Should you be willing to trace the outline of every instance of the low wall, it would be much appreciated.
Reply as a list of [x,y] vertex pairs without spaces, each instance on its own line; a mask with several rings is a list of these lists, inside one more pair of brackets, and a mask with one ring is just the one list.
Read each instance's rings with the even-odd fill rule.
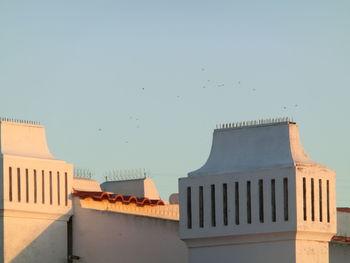
[[141,263],[145,262],[160,263],[187,263],[187,249],[185,245],[178,237],[178,221],[166,219],[161,219],[138,215],[132,215],[111,211],[83,208],[81,206],[81,200],[74,196],[73,237],[73,254],[80,257],[79,263],[94,263],[98,262],[109,263],[121,262],[122,263]]

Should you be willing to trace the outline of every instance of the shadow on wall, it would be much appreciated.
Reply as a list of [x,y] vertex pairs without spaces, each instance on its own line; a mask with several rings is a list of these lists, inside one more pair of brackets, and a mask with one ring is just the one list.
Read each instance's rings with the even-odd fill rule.
[[[2,262],[9,263],[38,263],[42,262],[57,263],[64,263],[68,262],[67,257],[68,238],[67,231],[67,216],[62,216],[49,223],[46,227],[39,235],[15,256],[11,258],[16,252],[10,252],[17,250],[21,241],[26,242],[27,239],[32,239],[29,234],[29,238],[27,234],[34,233],[38,230],[37,224],[47,223],[48,219],[28,219],[33,221],[31,225],[27,218],[25,218],[27,224],[25,233],[19,237],[11,237],[5,240],[5,249]],[[7,221],[7,217],[2,217],[2,223]],[[5,235],[10,233],[6,233],[5,229]]]

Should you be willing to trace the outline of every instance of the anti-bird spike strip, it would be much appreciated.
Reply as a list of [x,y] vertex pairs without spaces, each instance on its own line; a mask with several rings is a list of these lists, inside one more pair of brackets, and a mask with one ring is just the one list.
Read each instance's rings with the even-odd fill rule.
[[242,127],[247,127],[251,126],[264,125],[280,123],[287,122],[293,122],[293,118],[287,117],[280,117],[276,118],[272,118],[255,120],[247,121],[236,122],[218,124],[216,125],[216,129],[228,129]]

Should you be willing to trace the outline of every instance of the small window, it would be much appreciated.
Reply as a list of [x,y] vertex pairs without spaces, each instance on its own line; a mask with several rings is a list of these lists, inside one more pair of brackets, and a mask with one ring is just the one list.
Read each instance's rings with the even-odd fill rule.
[[319,221],[322,222],[323,220],[323,211],[322,207],[323,209],[322,204],[323,206],[322,199],[322,181],[323,180],[319,179]]
[[45,204],[45,173],[43,169],[42,172],[42,204]]
[[307,219],[307,196],[306,183],[306,179],[304,176],[303,181],[303,216],[305,222]]
[[284,220],[287,221],[289,220],[289,199],[288,182],[288,178],[284,178],[283,182],[284,190]]
[[223,184],[223,222],[225,226],[228,225],[228,217],[227,200],[227,184],[225,184],[227,183]]
[[49,189],[50,205],[54,204],[53,203],[53,196],[52,189],[53,191],[52,186],[52,173],[50,170],[49,175]]
[[247,223],[250,224],[252,223],[251,210],[251,182],[249,181],[247,181]]
[[314,180],[312,177],[311,182],[311,220],[314,221],[315,221],[315,200],[314,196],[315,198],[314,193]]
[[329,180],[327,180],[326,183],[326,187],[327,203],[327,222],[330,223],[330,202],[329,187]]
[[12,167],[9,167],[9,201],[11,202],[13,201],[13,197],[12,184]]
[[215,198],[215,186],[213,183],[211,186],[211,224],[214,228],[216,225],[216,215]]
[[240,222],[239,217],[240,219],[239,212],[239,182],[235,182],[235,221],[236,225],[239,225]]
[[57,195],[58,205],[60,205],[60,174],[61,173],[57,172]]
[[65,206],[68,206],[68,177],[66,172],[65,175]]
[[25,170],[26,182],[26,201],[28,204],[29,200],[29,174],[28,169]]
[[192,215],[191,198],[191,187],[187,187],[187,228],[190,229],[192,228]]
[[264,223],[264,194],[263,185],[263,181],[261,178],[259,181],[259,217],[260,223]]
[[35,169],[34,170],[34,203],[37,203],[37,173]]
[[272,210],[271,208],[272,218],[272,222],[276,222],[276,194],[275,183],[275,179],[272,179],[271,182],[271,206]]
[[199,189],[199,227],[202,228],[204,227],[204,208],[203,191],[203,186],[200,186]]
[[20,168],[17,168],[17,178],[18,194],[18,202],[21,202],[21,177]]

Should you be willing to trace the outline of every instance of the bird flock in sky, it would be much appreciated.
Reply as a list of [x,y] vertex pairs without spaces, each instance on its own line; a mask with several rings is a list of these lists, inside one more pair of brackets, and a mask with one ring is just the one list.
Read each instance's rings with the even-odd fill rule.
[[[219,83],[215,85],[213,85],[214,81],[210,80],[212,79],[207,79],[206,84],[207,85],[202,85],[202,89],[206,89],[214,86],[215,87],[220,88],[225,87],[225,83]],[[140,123],[140,119],[133,116],[129,116],[129,120],[134,122],[136,123],[135,127],[136,129],[140,129],[141,127]],[[146,91],[145,87],[141,87],[141,92],[146,92]],[[241,85],[241,81],[240,80],[236,82],[235,85]],[[206,70],[206,68],[202,67],[200,71],[205,72]],[[283,110],[286,110],[291,107],[283,106]],[[128,144],[129,142],[129,140],[125,139],[123,143]],[[181,99],[181,97],[178,93],[178,95],[176,95],[176,99]],[[102,132],[103,130],[101,126],[99,129],[98,127],[98,132]],[[254,88],[250,91],[255,92],[257,92],[257,90],[258,89]],[[297,108],[298,106],[298,104],[294,104],[294,106],[292,107]]]

